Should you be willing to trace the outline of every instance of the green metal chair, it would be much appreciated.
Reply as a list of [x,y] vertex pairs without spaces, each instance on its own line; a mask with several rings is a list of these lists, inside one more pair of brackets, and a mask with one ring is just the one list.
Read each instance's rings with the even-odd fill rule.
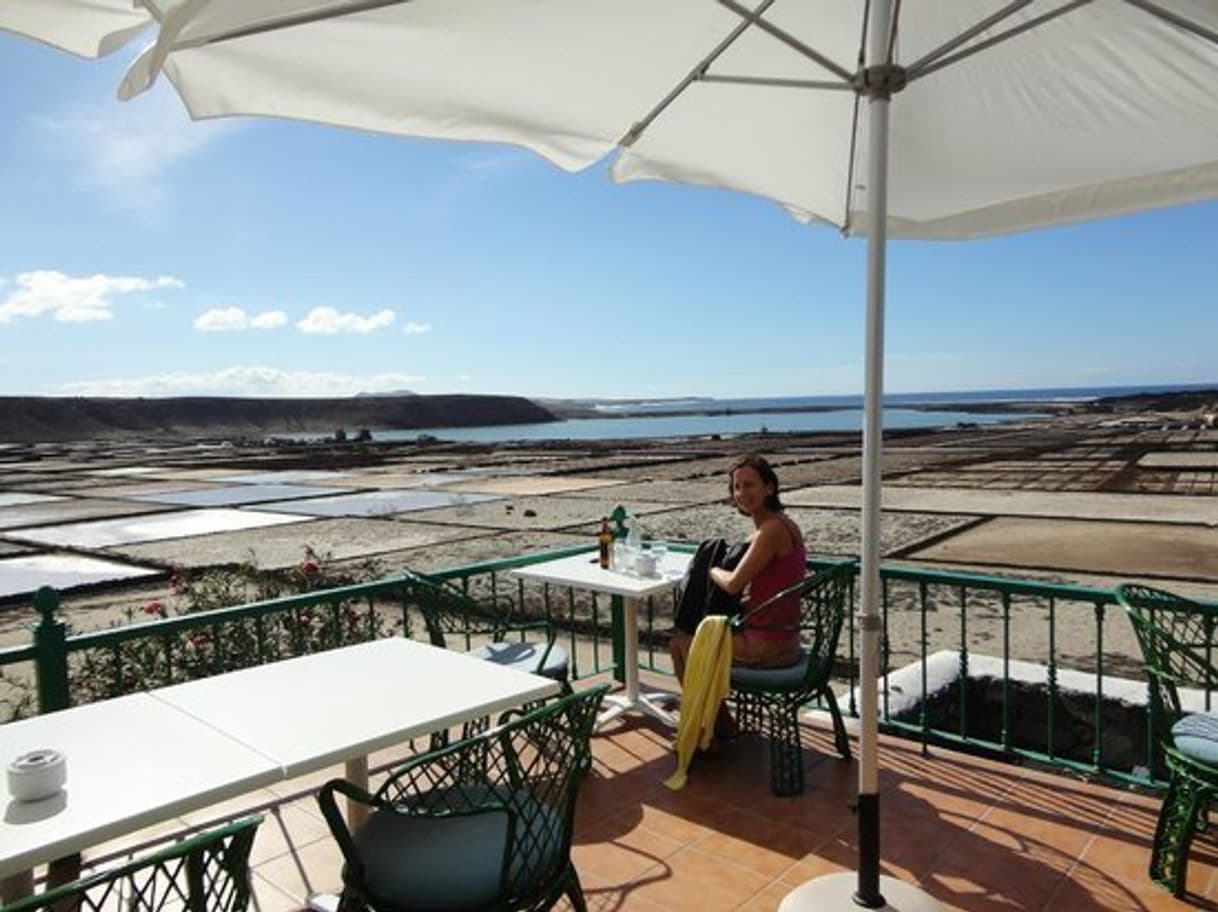
[[471,655],[491,662],[548,677],[557,681],[569,692],[569,661],[567,653],[557,642],[551,619],[517,617],[511,599],[501,595],[492,600],[475,599],[454,586],[408,570],[405,575],[411,582],[415,602],[420,609],[431,643],[447,649],[449,636],[465,639],[469,637],[485,638],[490,641],[469,651]]
[[[849,561],[818,571],[733,620],[734,628],[741,629],[751,617],[767,610],[777,601],[798,597],[800,606],[798,627],[801,643],[800,659],[792,666],[762,669],[733,666],[730,681],[740,731],[766,734],[770,742],[771,792],[776,795],[798,795],[804,791],[804,767],[799,725],[799,710],[814,698],[823,697],[832,717],[836,747],[843,758],[849,760],[851,752],[842,717],[829,683],[847,605],[855,565]],[[754,625],[752,629],[795,629],[791,628],[759,628]]]
[[174,912],[244,912],[251,897],[249,857],[256,830],[263,818],[251,817],[217,829],[186,838],[159,852],[0,907],[5,912],[32,912],[39,909],[79,912]]
[[[395,912],[473,910],[548,910],[565,894],[577,911],[587,909],[578,876],[569,856],[577,791],[591,764],[590,735],[606,686],[557,698],[537,710],[505,714],[497,727],[442,749],[421,755],[393,772],[373,796],[344,780],[332,780],[321,789],[317,800],[345,859],[339,912]],[[373,808],[364,825],[351,832],[339,810],[336,793]]]
[[[1136,584],[1123,584],[1116,589],[1117,599],[1125,609],[1137,636],[1149,676],[1150,709],[1154,738],[1170,776],[1169,787],[1160,810],[1149,869],[1151,879],[1180,897],[1185,891],[1189,850],[1195,831],[1206,821],[1211,801],[1218,792],[1218,713],[1188,711],[1181,705],[1180,688],[1196,687],[1209,694],[1218,684],[1218,671],[1213,664],[1218,643],[1218,610],[1165,591]],[[1156,755],[1156,774],[1163,772]]]

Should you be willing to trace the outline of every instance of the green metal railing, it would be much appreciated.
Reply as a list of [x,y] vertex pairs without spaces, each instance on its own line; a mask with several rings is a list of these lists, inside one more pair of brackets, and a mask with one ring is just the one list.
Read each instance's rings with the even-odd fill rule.
[[[1106,716],[1106,694],[1117,678],[1144,679],[1132,633],[1110,590],[987,575],[886,566],[882,571],[882,726],[886,731],[918,740],[995,753],[1153,785],[1154,749],[1145,721],[1132,749],[1141,763],[1115,762],[1118,740],[1127,759],[1129,731],[1117,732]],[[0,649],[0,674],[23,674],[37,693],[37,711],[48,712],[77,703],[386,635],[413,635],[420,625],[411,608],[407,578],[393,578],[71,636],[56,614],[57,595],[45,588],[34,599],[41,616],[30,645]],[[551,618],[569,651],[574,678],[608,674],[623,678],[621,600],[563,587],[526,582],[510,572],[528,564],[592,550],[581,546],[450,568],[431,574],[474,595],[512,595],[519,610]],[[671,674],[665,645],[676,595],[647,600],[639,611],[641,668]],[[848,684],[843,709],[856,716],[857,633],[852,612],[839,647],[838,681]],[[1076,741],[1082,728],[1088,745],[1083,754],[1058,740],[1066,720]],[[945,689],[933,653],[946,651],[955,668]],[[1017,658],[1036,661],[1034,687],[1015,673]],[[1090,686],[1066,688],[1061,679],[1082,673]],[[893,705],[897,687],[913,699],[912,709]],[[913,667],[915,683],[898,683],[895,670]],[[977,667],[984,652],[995,671],[982,674]],[[1029,733],[1028,717],[1043,719],[1042,731]],[[832,562],[810,561],[813,570]]]

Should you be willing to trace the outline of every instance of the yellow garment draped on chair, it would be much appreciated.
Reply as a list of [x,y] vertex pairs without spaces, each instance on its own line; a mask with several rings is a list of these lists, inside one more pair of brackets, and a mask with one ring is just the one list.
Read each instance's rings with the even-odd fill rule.
[[680,790],[686,784],[688,767],[697,747],[704,749],[710,745],[719,708],[729,691],[732,650],[732,643],[726,615],[708,615],[699,623],[687,657],[680,707],[680,715],[676,742],[678,769],[664,784],[672,790]]

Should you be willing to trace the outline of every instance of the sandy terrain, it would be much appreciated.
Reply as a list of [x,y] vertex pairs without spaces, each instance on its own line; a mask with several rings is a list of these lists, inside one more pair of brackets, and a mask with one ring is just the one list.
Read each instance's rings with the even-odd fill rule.
[[[76,631],[107,626],[150,599],[167,598],[172,568],[200,569],[251,560],[262,569],[294,568],[308,545],[341,565],[431,570],[591,541],[600,518],[621,503],[637,514],[647,535],[685,541],[746,535],[748,522],[725,504],[724,469],[736,451],[755,448],[776,464],[792,517],[803,527],[811,553],[828,557],[855,556],[858,546],[858,441],[843,433],[726,440],[707,439],[486,446],[351,445],[274,447],[65,444],[0,448],[0,643],[28,643],[31,599],[5,563],[30,554],[93,555],[157,570],[151,581],[88,581],[64,592],[63,611]],[[1105,413],[1064,415],[1047,421],[903,434],[893,440],[884,460],[886,498],[881,548],[892,565],[1108,587],[1131,576],[1202,597],[1218,597],[1218,501],[1214,489],[1218,432],[1198,428],[1191,413],[1162,411],[1162,401],[1131,423]],[[1047,603],[1015,598],[1006,614],[1001,597],[976,599],[962,627],[957,587],[928,587],[926,649],[959,648],[1042,661],[1049,655]],[[1125,619],[1112,609],[1101,618],[1085,600],[1053,604],[1057,626],[1052,651],[1058,662],[1093,669],[1100,640],[1109,670],[1137,673],[1136,650]],[[140,539],[140,522],[204,506],[210,491],[238,516],[269,511],[304,520],[289,524]],[[918,586],[893,585],[889,643],[894,667],[918,657],[923,636]],[[361,505],[329,514],[305,500],[240,504],[240,485],[278,483],[331,488]],[[116,524],[120,540],[91,545],[99,519]],[[186,491],[194,507],[147,500]]]

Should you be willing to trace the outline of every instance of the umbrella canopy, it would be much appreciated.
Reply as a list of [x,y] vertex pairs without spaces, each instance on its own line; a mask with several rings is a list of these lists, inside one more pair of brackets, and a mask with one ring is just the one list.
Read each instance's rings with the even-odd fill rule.
[[[277,116],[407,135],[514,143],[531,149],[567,170],[580,169],[624,146],[612,169],[616,180],[662,179],[737,189],[776,200],[798,215],[865,235],[870,202],[863,177],[870,143],[856,92],[867,3],[834,0],[667,0],[515,0],[144,0],[138,12],[130,0],[47,0],[0,4],[0,25],[80,51],[117,46],[141,20],[161,20],[156,42],[135,62],[120,91],[130,97],[164,71],[195,118],[242,114]],[[977,236],[1121,213],[1218,194],[1218,93],[1213,92],[1218,11],[1210,0],[975,0],[911,0],[900,6],[892,52],[908,84],[892,107],[891,131],[898,144],[889,179],[888,229],[892,237],[951,238]]]
[[82,57],[93,58],[104,56],[125,45],[148,27],[152,21],[151,13],[132,0],[40,0],[36,4],[19,0],[0,0],[0,28],[29,36]]
[[157,40],[135,60],[119,90],[131,98],[165,73],[195,118],[262,114],[396,134],[523,145],[568,171],[583,168],[617,151],[611,173],[617,181],[660,179],[739,190],[774,200],[802,220],[825,222],[869,241],[863,480],[861,627],[860,861],[857,903],[879,907],[879,812],[875,753],[885,237],[968,238],[1078,221],[1218,196],[1218,4],[1207,0],[916,0],[679,0],[133,0],[69,0],[54,0],[37,13],[0,3],[0,26],[87,54],[119,46],[144,17],[158,22]]

